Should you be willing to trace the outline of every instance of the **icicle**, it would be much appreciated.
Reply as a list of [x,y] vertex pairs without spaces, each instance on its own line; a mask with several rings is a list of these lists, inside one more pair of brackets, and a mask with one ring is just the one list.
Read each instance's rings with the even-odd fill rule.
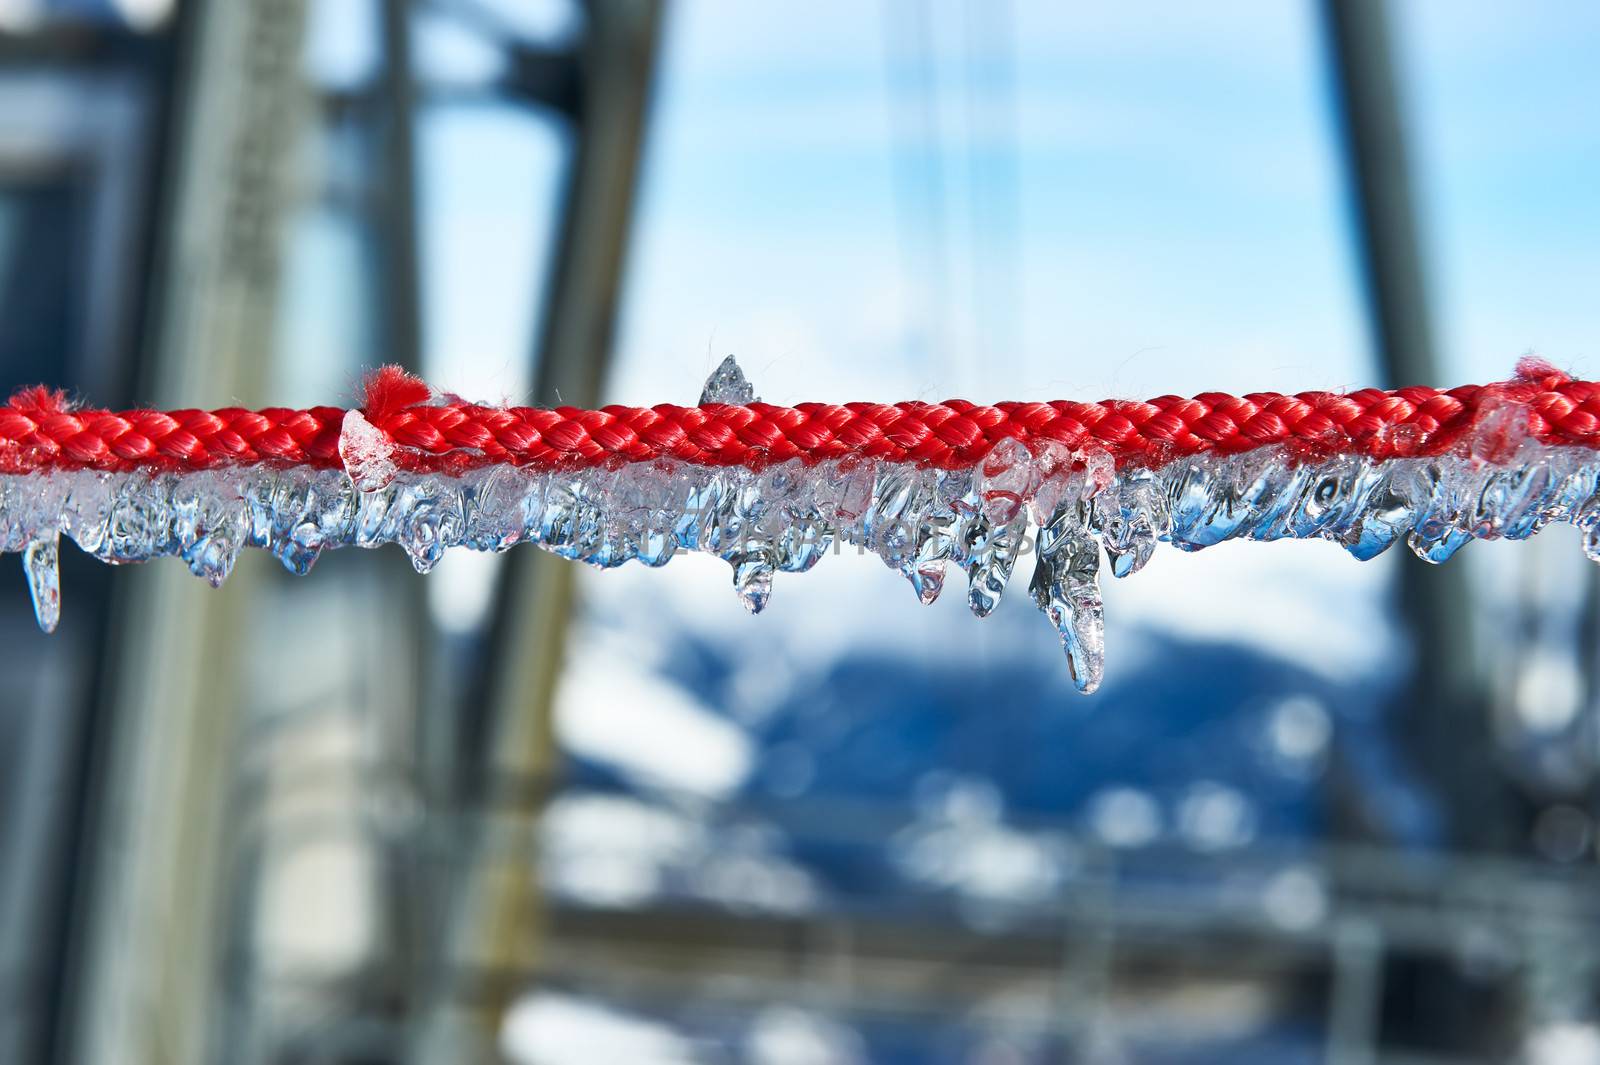
[[1111,562],[1114,576],[1124,578],[1140,570],[1152,556],[1158,539],[1168,535],[1166,495],[1156,477],[1150,471],[1133,471],[1125,478],[1097,496],[1093,507],[1104,547]]
[[911,568],[906,574],[921,605],[930,605],[937,600],[943,589],[946,572],[945,564],[941,561],[919,563]]
[[1099,585],[1099,546],[1089,533],[1088,503],[1074,500],[1062,503],[1049,521],[1038,529],[1038,557],[1031,590],[1036,603],[1055,625],[1068,659],[1070,673],[1077,690],[1088,695],[1101,684],[1104,665],[1104,631],[1103,608]]
[[[924,528],[925,515],[932,498],[930,487],[924,480],[923,471],[910,467],[885,464],[880,470],[871,505],[863,519],[863,535],[865,546],[879,556],[886,566],[908,575],[918,572],[916,554],[920,545],[919,530]],[[913,586],[921,600],[922,590],[914,579]]]
[[1373,465],[1363,479],[1363,485],[1359,490],[1362,500],[1349,515],[1349,521],[1342,527],[1330,528],[1324,533],[1339,542],[1356,560],[1369,561],[1385,551],[1411,527],[1414,517],[1413,503],[1402,487],[1398,487],[1395,479],[1398,474],[1404,479],[1405,470]]
[[787,573],[804,573],[819,561],[832,543],[833,535],[815,502],[811,474],[799,459],[774,466],[763,474],[760,491],[774,499],[774,505],[769,509],[768,528],[772,539],[777,569]]
[[[752,475],[746,471],[730,471],[714,515],[711,547],[733,567],[733,585],[742,605],[752,614],[761,613],[771,597],[773,575],[776,569],[775,550],[767,532],[783,519],[783,482]],[[763,486],[774,494],[770,499],[763,491]]]
[[1430,462],[1416,470],[1411,480],[1412,498],[1417,500],[1417,515],[1414,526],[1407,538],[1408,545],[1419,558],[1434,564],[1444,563],[1472,538],[1466,521],[1483,472],[1458,463]]
[[206,580],[214,587],[220,587],[230,574],[244,542],[247,515],[245,504],[236,487],[223,474],[207,472],[180,478],[172,493],[173,533],[181,556],[195,575]]
[[969,607],[974,615],[981,618],[986,617],[998,606],[1013,569],[1025,528],[1025,519],[1019,518],[1006,525],[995,525],[979,515],[967,526],[966,569],[969,583],[968,596]]
[[741,602],[749,613],[758,614],[764,609],[770,597],[774,568],[769,556],[760,551],[740,555],[734,563],[734,587]]
[[44,633],[53,633],[58,625],[60,614],[60,599],[58,553],[58,535],[52,531],[49,535],[30,539],[23,552],[23,564],[37,622]]

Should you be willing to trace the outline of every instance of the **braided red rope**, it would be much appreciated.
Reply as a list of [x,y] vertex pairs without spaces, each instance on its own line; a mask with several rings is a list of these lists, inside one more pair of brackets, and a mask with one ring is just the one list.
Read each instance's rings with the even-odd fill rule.
[[[770,404],[543,409],[435,401],[427,385],[390,367],[374,375],[368,384],[363,416],[398,446],[394,460],[403,469],[453,472],[490,464],[548,467],[580,467],[668,458],[705,465],[754,467],[795,458],[808,462],[853,456],[950,468],[976,465],[999,439],[1012,436],[1030,445],[1052,440],[1075,449],[1099,444],[1121,464],[1155,465],[1194,453],[1243,451],[1280,444],[1306,456],[1350,453],[1382,458],[1447,451],[1491,409],[1510,402],[1526,407],[1528,433],[1546,444],[1600,448],[1600,382],[1575,380],[1538,360],[1524,359],[1513,381],[1441,390],[1425,387],[1333,393],[1165,396],[1148,401],[1009,402],[986,406],[965,401],[776,405]],[[72,408],[61,394],[38,388],[22,391],[0,410],[0,473],[56,469],[185,470],[244,465],[340,467],[339,441],[346,410],[334,407],[111,412]]]

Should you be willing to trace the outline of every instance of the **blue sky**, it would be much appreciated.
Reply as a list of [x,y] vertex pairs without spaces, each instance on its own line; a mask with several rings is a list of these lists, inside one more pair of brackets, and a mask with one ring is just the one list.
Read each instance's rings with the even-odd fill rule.
[[1430,251],[1439,339],[1451,371],[1465,381],[1502,377],[1510,355],[1532,348],[1590,378],[1600,372],[1600,112],[1594,103],[1600,99],[1600,5],[1564,0],[1518,5],[1442,0],[1412,0],[1401,6],[1400,30],[1419,190]]
[[[651,401],[731,350],[778,399],[963,395],[986,399],[1361,385],[1375,378],[1363,323],[1313,4],[1106,5],[929,3],[922,54],[907,3],[762,5],[690,0],[673,7],[613,392],[618,400]],[[1582,371],[1596,354],[1594,296],[1600,272],[1600,72],[1600,7],[1553,0],[1526,6],[1417,0],[1397,6],[1396,33],[1445,383],[1501,376],[1529,348]],[[1011,223],[973,239],[973,218]],[[1010,10],[1009,27],[974,14]]]
[[[1174,4],[1155,17],[1064,5],[1018,4],[1009,26],[983,25],[982,6],[929,4],[925,52],[911,44],[910,4],[734,5],[706,1],[675,7],[652,138],[615,396],[642,401],[732,350],[773,395],[786,399],[965,395],[982,399],[1348,384],[1370,375],[1350,265],[1309,4],[1218,4],[1199,17]],[[1001,233],[972,225],[999,214]]]

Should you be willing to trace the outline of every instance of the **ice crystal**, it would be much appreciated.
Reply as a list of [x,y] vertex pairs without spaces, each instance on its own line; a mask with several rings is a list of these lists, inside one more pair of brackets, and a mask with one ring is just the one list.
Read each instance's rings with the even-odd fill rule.
[[758,401],[752,385],[748,381],[733,355],[728,355],[706,381],[699,401],[702,405],[716,403],[734,405],[743,405]]

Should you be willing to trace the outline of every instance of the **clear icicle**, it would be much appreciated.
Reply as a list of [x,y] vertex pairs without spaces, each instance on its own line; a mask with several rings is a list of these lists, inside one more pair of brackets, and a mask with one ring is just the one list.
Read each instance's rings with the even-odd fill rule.
[[968,536],[965,554],[969,588],[968,604],[974,615],[981,618],[986,617],[998,606],[1013,569],[1025,530],[1025,520],[1019,517],[1007,525],[995,525],[982,517],[976,517],[968,526]]
[[1153,555],[1158,538],[1168,534],[1167,500],[1163,485],[1148,471],[1133,471],[1130,475],[1100,493],[1095,502],[1096,527],[1111,563],[1113,574],[1120,579],[1141,569]]
[[734,564],[734,587],[741,602],[749,613],[758,614],[764,609],[770,597],[774,570],[770,558],[760,553],[752,553],[741,556]]
[[1070,673],[1077,690],[1088,695],[1101,684],[1104,665],[1104,619],[1099,583],[1100,549],[1089,533],[1087,502],[1071,501],[1061,504],[1049,522],[1039,528],[1037,536],[1038,556],[1031,590],[1037,605],[1055,625],[1068,660]]
[[[780,463],[757,472],[660,460],[610,469],[540,471],[498,466],[452,475],[386,469],[391,453],[363,445],[361,423],[347,425],[347,470],[253,467],[178,474],[66,471],[0,476],[0,551],[21,553],[41,628],[52,629],[59,615],[58,542],[63,533],[86,552],[114,565],[174,556],[214,586],[225,581],[243,547],[269,550],[292,572],[304,575],[327,549],[397,544],[425,572],[451,547],[500,552],[522,542],[604,569],[633,561],[659,567],[681,551],[707,552],[729,563],[739,600],[754,613],[767,605],[777,573],[804,573],[841,541],[871,552],[906,578],[922,603],[937,599],[950,568],[966,571],[969,607],[980,616],[996,610],[1017,561],[1031,546],[1038,554],[1031,594],[1060,637],[1076,685],[1092,691],[1103,673],[1103,611],[1097,580],[1102,546],[1119,578],[1139,571],[1161,541],[1192,552],[1229,539],[1317,538],[1335,542],[1358,559],[1372,558],[1402,538],[1427,561],[1442,562],[1471,539],[1525,539],[1551,523],[1571,523],[1583,532],[1585,553],[1600,562],[1600,452],[1545,446],[1527,436],[1525,411],[1497,408],[1480,420],[1455,453],[1378,461],[1344,454],[1307,462],[1270,447],[1234,456],[1193,455],[1157,468],[1113,468],[1109,454],[1005,439],[982,462],[962,470],[934,470],[862,459]],[[724,363],[707,386],[708,402],[739,402],[750,390],[736,364]]]
[[60,598],[58,552],[58,535],[53,531],[30,540],[23,551],[22,560],[37,622],[44,633],[53,633],[58,625],[60,614]]

